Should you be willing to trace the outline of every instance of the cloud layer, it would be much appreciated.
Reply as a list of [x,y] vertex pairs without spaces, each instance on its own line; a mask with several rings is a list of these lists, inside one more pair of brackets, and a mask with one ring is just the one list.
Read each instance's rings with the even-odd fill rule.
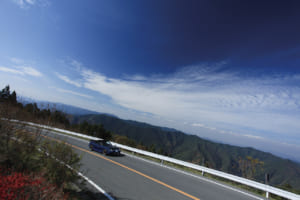
[[14,74],[21,75],[27,75],[37,77],[39,77],[43,76],[41,72],[40,72],[34,68],[30,66],[24,66],[8,67],[0,66],[0,71]]
[[233,135],[231,130],[237,135],[241,135],[258,139],[267,138],[292,138],[294,143],[300,144],[300,139],[298,135],[300,114],[300,88],[296,86],[300,84],[300,76],[291,74],[281,75],[273,75],[258,77],[243,76],[237,72],[228,72],[221,69],[227,63],[223,62],[212,65],[202,65],[186,67],[172,74],[166,75],[155,75],[146,77],[141,75],[126,76],[118,79],[108,77],[102,74],[83,67],[78,67],[78,62],[76,62],[77,70],[81,74],[81,79],[77,81],[71,81],[71,78],[58,74],[59,78],[70,84],[92,90],[100,93],[109,96],[115,104],[122,106],[126,108],[152,114],[169,120],[185,122],[185,128],[192,127],[201,127],[209,130],[213,130]]

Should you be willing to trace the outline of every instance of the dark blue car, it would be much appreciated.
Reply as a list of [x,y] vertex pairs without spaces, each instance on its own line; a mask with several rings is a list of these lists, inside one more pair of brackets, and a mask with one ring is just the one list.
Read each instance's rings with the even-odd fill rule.
[[112,145],[109,141],[103,140],[90,140],[89,147],[92,151],[96,151],[101,153],[105,153],[107,155],[121,155],[121,152],[119,148]]

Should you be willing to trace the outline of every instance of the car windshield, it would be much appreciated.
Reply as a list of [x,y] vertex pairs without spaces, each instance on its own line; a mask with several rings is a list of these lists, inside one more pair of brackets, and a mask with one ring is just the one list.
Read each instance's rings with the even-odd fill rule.
[[104,146],[112,146],[111,142],[107,141],[105,143],[104,141]]

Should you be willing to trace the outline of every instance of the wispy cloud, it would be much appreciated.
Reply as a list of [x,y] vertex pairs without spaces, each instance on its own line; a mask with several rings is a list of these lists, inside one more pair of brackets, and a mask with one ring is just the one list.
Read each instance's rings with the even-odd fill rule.
[[31,6],[35,6],[35,5],[43,7],[48,6],[50,5],[50,1],[48,0],[12,0],[12,2],[13,2],[21,8],[23,9],[27,9],[31,7]]
[[57,91],[64,93],[66,93],[78,96],[87,98],[92,99],[93,97],[89,95],[84,94],[77,92],[69,90],[58,88],[57,87]]
[[43,76],[41,72],[40,72],[34,68],[29,66],[22,66],[12,67],[8,67],[0,66],[0,71],[10,73],[21,75],[28,75],[36,77],[40,77]]
[[11,62],[17,65],[23,64],[26,62],[23,60],[15,57],[11,57],[10,60]]
[[62,75],[58,73],[56,73],[56,76],[60,79],[67,83],[68,83],[77,87],[81,87],[82,85],[80,81],[76,81],[72,80],[68,77],[64,75]]
[[23,66],[25,67],[19,67],[23,72],[24,74],[37,77],[41,77],[42,75],[43,74],[34,68],[32,67]]
[[0,71],[5,72],[16,74],[23,75],[23,72],[18,70],[5,67],[1,66],[0,67]]
[[244,134],[246,135],[242,135],[249,138],[260,139],[264,139],[264,138],[260,136],[254,135]]
[[78,61],[74,59],[70,59],[70,61],[69,61],[72,66],[75,67],[76,70],[79,71],[83,68],[83,65]]
[[203,124],[199,123],[193,123],[192,126],[199,127],[207,127]]

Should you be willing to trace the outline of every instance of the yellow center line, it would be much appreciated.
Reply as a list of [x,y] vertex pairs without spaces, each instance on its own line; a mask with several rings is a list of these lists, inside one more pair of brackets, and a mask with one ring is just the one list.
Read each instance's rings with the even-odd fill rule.
[[[196,200],[200,200],[200,199],[174,187],[167,184],[154,178],[147,175],[134,169],[133,169],[122,164],[112,160],[108,158],[98,154],[74,145],[64,142],[66,144],[72,147],[85,152],[93,155],[108,161],[114,164],[126,169],[144,177],[153,181],[168,188],[181,194],[192,199]],[[60,142],[61,142],[61,140],[55,139],[47,136],[43,136],[43,137]]]

